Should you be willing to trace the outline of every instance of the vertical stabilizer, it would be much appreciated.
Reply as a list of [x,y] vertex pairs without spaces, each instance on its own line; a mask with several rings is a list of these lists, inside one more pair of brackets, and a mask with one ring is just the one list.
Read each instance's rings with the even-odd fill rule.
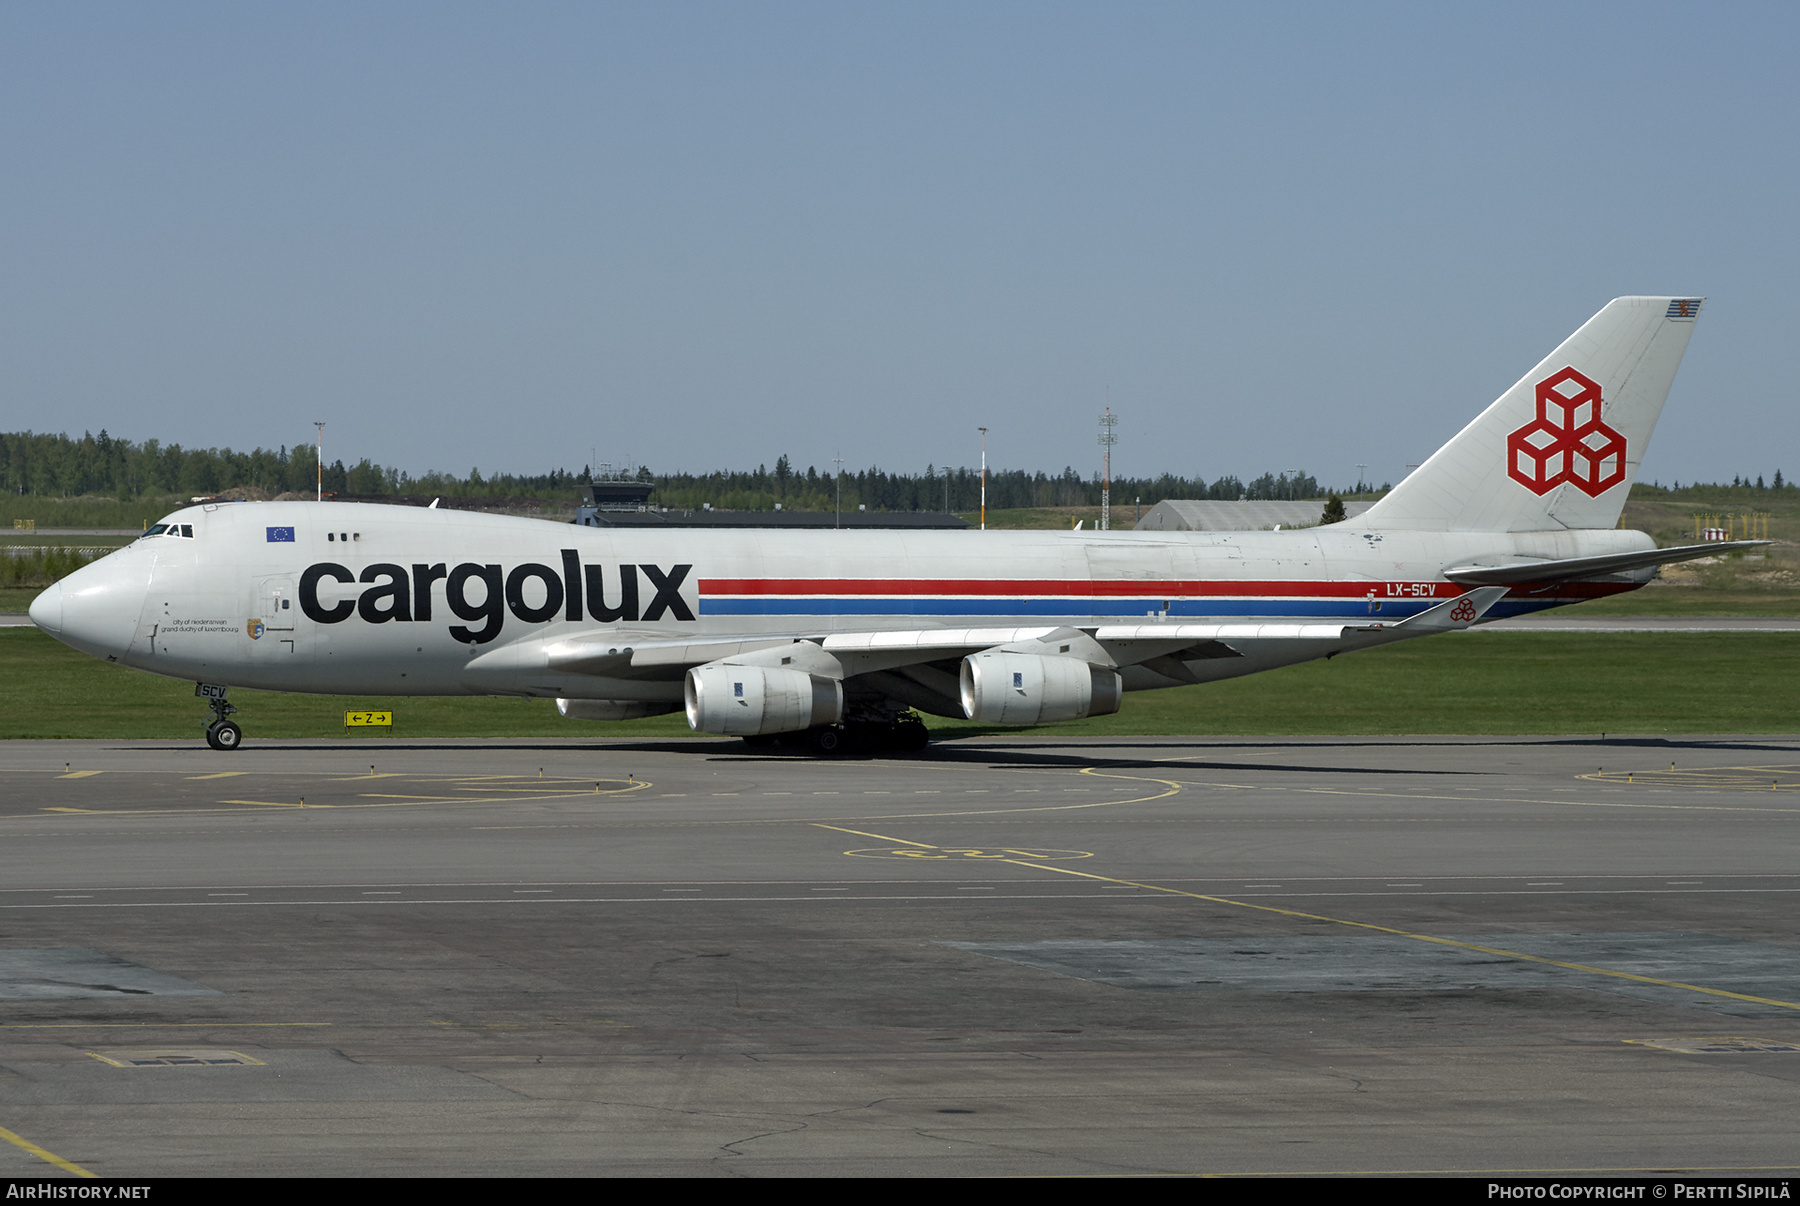
[[1511,531],[1614,528],[1694,327],[1702,298],[1626,297],[1613,300],[1356,522],[1357,526],[1375,529]]

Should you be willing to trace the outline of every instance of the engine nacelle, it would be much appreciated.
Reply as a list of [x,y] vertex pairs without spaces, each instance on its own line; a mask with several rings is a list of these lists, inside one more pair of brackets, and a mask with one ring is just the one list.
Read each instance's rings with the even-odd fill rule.
[[987,724],[1026,725],[1109,714],[1118,711],[1122,694],[1121,676],[1116,670],[1070,657],[1048,657],[990,649],[964,658],[960,672],[960,699],[967,718]]
[[617,721],[638,719],[680,711],[681,705],[673,702],[622,700],[571,699],[559,698],[557,702],[558,710],[565,718],[594,721]]
[[691,728],[698,732],[745,736],[799,731],[838,722],[843,715],[843,688],[840,680],[793,669],[714,663],[689,669],[684,684],[686,715]]

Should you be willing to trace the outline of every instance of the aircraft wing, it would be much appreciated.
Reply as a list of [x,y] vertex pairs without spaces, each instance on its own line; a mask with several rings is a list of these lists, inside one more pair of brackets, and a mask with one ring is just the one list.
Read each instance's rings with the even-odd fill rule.
[[610,677],[654,677],[727,658],[736,658],[806,642],[836,657],[849,673],[952,658],[1017,641],[1038,639],[1066,629],[1040,626],[951,629],[890,630],[846,633],[802,632],[709,640],[634,640],[631,636],[614,633],[567,638],[546,647],[549,668]]
[[807,643],[814,649],[795,655],[816,662],[816,651],[829,656],[844,677],[958,659],[993,648],[1042,646],[1051,654],[1072,650],[1078,656],[1122,667],[1185,651],[1205,648],[1205,656],[1243,656],[1264,642],[1339,641],[1349,632],[1375,631],[1397,625],[1291,622],[1105,624],[1080,628],[1055,626],[911,629],[846,632],[805,632],[713,640],[636,640],[615,633],[566,638],[544,647],[548,669],[609,677],[653,679],[677,677],[687,669],[719,660],[779,660],[791,646]]
[[546,644],[509,647],[475,659],[470,668],[481,671],[490,657],[512,665],[649,683],[679,681],[691,669],[716,663],[790,669],[839,681],[851,679],[931,710],[954,708],[958,692],[956,663],[969,656],[995,651],[1071,660],[1116,670],[1142,665],[1178,682],[1195,678],[1182,663],[1205,659],[1264,656],[1314,642],[1336,643],[1351,638],[1382,641],[1468,627],[1509,591],[1506,585],[1478,587],[1401,622],[1162,622],[1059,626],[940,628],[775,633],[700,640],[637,639],[648,634],[613,631],[568,637]]
[[1462,584],[1507,585],[1595,577],[1695,559],[1768,545],[1771,541],[1734,541],[1682,546],[1637,552],[1557,560],[1518,561],[1492,565],[1471,564],[1455,566],[1443,571],[1445,578]]

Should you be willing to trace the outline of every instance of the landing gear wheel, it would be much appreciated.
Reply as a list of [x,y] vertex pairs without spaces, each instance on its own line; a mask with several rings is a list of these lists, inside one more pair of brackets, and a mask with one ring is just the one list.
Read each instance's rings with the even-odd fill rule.
[[808,737],[808,744],[815,753],[828,756],[837,754],[841,750],[843,742],[843,733],[837,728],[828,726],[811,730]]
[[[206,725],[206,738],[210,748],[223,751],[236,750],[242,742],[242,730],[228,718],[239,710],[226,699],[226,688],[220,685],[209,689],[207,696],[209,704],[210,718]],[[205,685],[196,683],[196,694],[200,695]]]
[[894,727],[894,745],[899,751],[916,752],[924,749],[929,741],[929,733],[926,725],[917,720],[900,720]]

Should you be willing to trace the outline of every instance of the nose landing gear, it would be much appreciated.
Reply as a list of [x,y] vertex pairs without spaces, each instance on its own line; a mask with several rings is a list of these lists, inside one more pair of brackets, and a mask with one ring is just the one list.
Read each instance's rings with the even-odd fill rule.
[[211,716],[206,725],[206,740],[210,747],[216,750],[226,751],[239,749],[242,739],[242,729],[227,718],[239,710],[226,699],[227,688],[219,685],[196,683],[196,694],[208,700]]

